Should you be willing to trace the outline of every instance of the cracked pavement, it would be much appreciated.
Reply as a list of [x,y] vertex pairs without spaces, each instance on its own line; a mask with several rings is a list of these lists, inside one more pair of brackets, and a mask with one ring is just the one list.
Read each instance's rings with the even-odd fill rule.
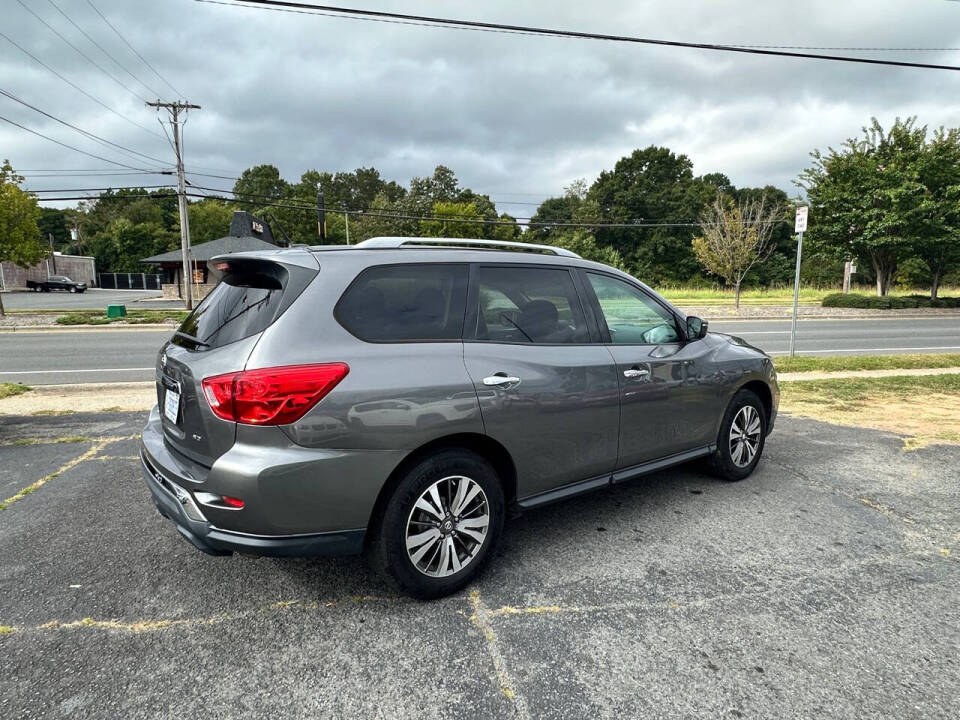
[[135,455],[143,413],[93,413],[48,417],[0,417],[0,502],[45,478],[45,482],[0,511],[0,716],[14,718],[348,717],[421,718],[719,717],[957,717],[960,713],[960,446],[941,445],[904,453],[902,439],[892,434],[781,416],[756,474],[740,483],[723,484],[689,465],[525,514],[508,523],[497,557],[483,576],[459,595],[426,604],[398,596],[357,558],[301,560],[206,556],[193,549],[153,510]]

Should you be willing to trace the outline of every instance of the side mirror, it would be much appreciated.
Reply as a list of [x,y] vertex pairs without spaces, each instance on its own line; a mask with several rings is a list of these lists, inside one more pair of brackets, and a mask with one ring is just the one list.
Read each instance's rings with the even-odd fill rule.
[[686,319],[686,332],[688,340],[695,340],[705,337],[708,331],[708,322],[696,316],[688,316]]

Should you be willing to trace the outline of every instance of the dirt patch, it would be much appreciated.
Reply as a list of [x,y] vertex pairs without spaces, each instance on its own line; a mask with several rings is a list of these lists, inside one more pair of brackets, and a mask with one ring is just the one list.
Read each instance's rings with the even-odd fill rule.
[[0,400],[0,415],[20,415],[57,414],[74,412],[131,411],[147,411],[157,402],[154,382],[57,385],[36,386],[30,392]]
[[836,424],[855,426],[887,431],[904,436],[904,450],[912,450],[934,444],[960,444],[960,394],[950,393],[921,393],[911,397],[892,397],[880,395],[876,397],[847,402],[825,403],[821,401],[804,399],[802,395],[795,395],[788,390],[782,397],[780,410],[795,416],[801,416]]

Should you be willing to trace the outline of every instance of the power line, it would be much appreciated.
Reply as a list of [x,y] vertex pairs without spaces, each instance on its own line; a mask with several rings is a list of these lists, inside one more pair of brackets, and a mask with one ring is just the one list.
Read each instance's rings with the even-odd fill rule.
[[130,156],[139,156],[146,159],[164,164],[166,161],[139,152],[100,137],[63,120],[17,97],[4,89],[0,88],[0,94],[35,111],[40,114],[76,131],[86,137],[96,141],[106,146],[115,148],[125,153]]
[[86,91],[45,63],[9,37],[0,30],[0,37],[2,37],[37,63],[85,96],[116,116],[158,138],[163,139],[161,135],[134,121],[110,107],[103,102]]
[[133,74],[85,31],[52,0],[47,1],[93,45],[99,49],[102,53],[136,82],[141,85],[154,95],[160,95],[157,92]]
[[412,24],[446,28],[456,28],[475,31],[495,32],[649,45],[784,57],[887,66],[960,71],[960,66],[932,64],[851,56],[832,55],[709,43],[703,43],[606,34],[497,23],[464,20],[352,8],[347,8],[279,0],[238,0],[238,4],[223,2],[219,0],[196,0],[200,2],[237,7],[250,6],[262,9],[351,18],[401,24]]
[[90,157],[121,167],[133,170],[148,170],[144,168],[140,168],[122,163],[97,155],[88,152],[62,142],[38,132],[5,117],[0,116],[0,120],[20,128],[30,133],[45,139],[61,146]]
[[48,23],[44,19],[31,9],[21,0],[16,0],[20,5],[71,48],[116,83],[142,101],[146,102],[147,100],[129,87],[93,60]]
[[121,187],[78,188],[56,189],[32,189],[24,191],[34,193],[56,193],[79,192],[113,192],[123,190],[172,189],[173,185],[168,184],[164,185],[145,185]]
[[136,56],[163,82],[179,97],[184,96],[162,75],[132,46],[120,32],[103,14],[93,3],[91,0],[86,0],[90,6]]

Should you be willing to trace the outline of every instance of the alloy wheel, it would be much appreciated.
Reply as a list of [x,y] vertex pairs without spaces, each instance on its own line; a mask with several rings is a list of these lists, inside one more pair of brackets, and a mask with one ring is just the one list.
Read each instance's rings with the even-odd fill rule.
[[409,515],[406,528],[406,549],[411,562],[422,574],[433,577],[446,577],[458,572],[473,561],[487,536],[490,520],[489,504],[486,494],[477,482],[465,476],[456,475],[443,478],[433,483],[420,495]]
[[752,462],[760,446],[762,431],[762,423],[758,411],[751,405],[744,405],[737,413],[730,427],[729,446],[731,460],[738,467],[746,467]]

